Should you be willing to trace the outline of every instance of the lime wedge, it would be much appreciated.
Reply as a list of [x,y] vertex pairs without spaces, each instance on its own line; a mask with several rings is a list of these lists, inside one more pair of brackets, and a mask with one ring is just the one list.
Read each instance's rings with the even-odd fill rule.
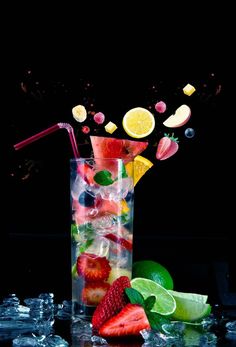
[[187,322],[195,322],[199,321],[210,314],[211,310],[211,305],[206,303],[207,299],[206,295],[197,294],[193,293],[187,293],[177,292],[170,290],[169,292],[174,298],[176,302],[176,308],[175,312],[171,315],[171,319],[176,320]]
[[135,289],[141,293],[145,299],[150,296],[152,295],[156,297],[156,301],[151,311],[156,312],[162,315],[168,315],[172,314],[175,310],[176,308],[176,304],[175,300],[171,294],[163,287],[157,283],[151,280],[137,277],[131,280],[131,287]]
[[207,303],[208,295],[204,295],[195,293],[191,293],[179,292],[171,290],[168,290],[168,291],[172,296],[180,298],[192,300],[197,302],[206,304]]

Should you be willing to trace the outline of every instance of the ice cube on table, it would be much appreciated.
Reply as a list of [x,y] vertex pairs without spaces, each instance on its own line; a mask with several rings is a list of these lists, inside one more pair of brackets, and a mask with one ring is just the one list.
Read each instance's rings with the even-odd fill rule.
[[41,343],[38,339],[34,334],[31,334],[28,336],[21,335],[15,338],[12,342],[12,346],[15,347],[37,347],[44,346],[46,345],[42,344]]
[[58,335],[49,335],[43,342],[45,347],[67,347],[69,346],[68,342]]
[[233,333],[236,335],[236,321],[231,321],[226,323],[226,328],[228,332]]

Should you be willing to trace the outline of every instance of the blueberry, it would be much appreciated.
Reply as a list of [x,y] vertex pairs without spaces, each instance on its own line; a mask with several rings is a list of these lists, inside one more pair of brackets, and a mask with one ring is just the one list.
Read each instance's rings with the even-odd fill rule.
[[94,205],[95,200],[94,196],[93,196],[87,192],[85,191],[82,193],[81,193],[78,200],[80,204],[86,207],[93,207]]
[[128,202],[132,200],[131,199],[133,200],[133,193],[132,192],[128,192],[127,196],[126,194],[125,200]]

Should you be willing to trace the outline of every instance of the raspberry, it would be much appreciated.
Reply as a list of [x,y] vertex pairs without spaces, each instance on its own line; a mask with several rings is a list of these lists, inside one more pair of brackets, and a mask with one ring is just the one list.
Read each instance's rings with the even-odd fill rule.
[[104,122],[105,118],[104,114],[101,112],[99,112],[95,114],[94,117],[94,121],[98,124],[102,124]]
[[166,110],[166,106],[165,102],[161,101],[159,102],[157,102],[155,106],[155,108],[158,113],[164,113]]

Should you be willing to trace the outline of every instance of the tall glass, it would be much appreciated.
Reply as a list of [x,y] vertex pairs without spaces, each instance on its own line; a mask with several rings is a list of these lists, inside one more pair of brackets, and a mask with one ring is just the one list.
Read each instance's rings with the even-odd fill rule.
[[82,158],[71,160],[70,164],[71,184],[71,248],[72,270],[72,297],[73,317],[88,318],[92,316],[94,310],[103,297],[114,280],[121,276],[127,276],[131,279],[132,259],[133,219],[134,191],[132,165],[126,167],[121,159],[109,159]]

